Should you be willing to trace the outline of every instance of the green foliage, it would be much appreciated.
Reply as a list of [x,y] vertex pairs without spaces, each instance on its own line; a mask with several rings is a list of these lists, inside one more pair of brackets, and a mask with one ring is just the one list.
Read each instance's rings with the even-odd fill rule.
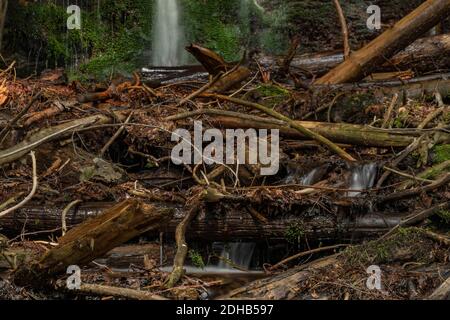
[[194,250],[190,250],[189,253],[189,257],[194,266],[198,268],[203,269],[205,268],[205,264],[201,255],[198,251]]
[[300,241],[301,237],[305,234],[303,226],[299,223],[297,223],[289,226],[285,232],[285,238],[289,243],[294,244],[298,244]]
[[447,144],[443,145],[438,145],[433,148],[433,162],[434,164],[438,164],[444,162],[448,160],[450,160],[450,144]]
[[[16,32],[13,43],[17,48],[23,43],[27,44],[47,61],[49,67],[54,67],[62,65],[75,67],[68,74],[75,79],[85,79],[89,77],[104,78],[114,72],[124,73],[132,71],[135,67],[136,61],[143,49],[150,46],[151,17],[153,1],[137,0],[122,0],[120,1],[103,1],[99,3],[100,7],[94,9],[86,5],[81,5],[81,12],[82,26],[81,30],[67,30],[66,25],[67,16],[66,7],[52,3],[31,3],[26,6],[14,5],[10,11],[11,17],[15,22]],[[32,48],[38,44],[39,48]],[[31,48],[21,48],[26,50]]]
[[264,102],[265,105],[269,107],[274,107],[278,104],[283,102],[289,95],[289,91],[279,86],[272,84],[265,84],[260,86],[255,90],[264,97],[265,97]]
[[239,5],[240,0],[230,0],[226,1],[214,0],[203,1],[199,0],[182,1],[183,10],[184,14],[183,19],[188,41],[196,42],[217,52],[224,56],[225,59],[230,61],[240,59],[240,30],[238,24],[237,9]]
[[450,224],[450,211],[448,210],[440,210],[438,213],[438,215],[446,224]]

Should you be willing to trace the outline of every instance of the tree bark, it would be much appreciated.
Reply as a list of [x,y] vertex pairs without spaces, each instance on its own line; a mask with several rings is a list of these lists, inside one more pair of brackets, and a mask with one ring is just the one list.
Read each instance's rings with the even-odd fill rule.
[[[42,129],[34,134],[26,138],[22,141],[11,148],[0,151],[0,166],[4,164],[12,162],[19,159],[30,151],[42,144],[48,142],[67,136],[84,127],[95,124],[106,124],[112,122],[111,117],[104,115],[97,115],[75,120],[48,128]],[[124,113],[119,112],[115,115],[121,120],[125,120],[128,111]]]
[[101,214],[91,219],[85,221],[70,231],[58,241],[58,246],[49,251],[37,262],[19,269],[14,278],[20,283],[33,283],[60,273],[64,272],[68,266],[73,265],[83,266],[97,258],[102,256],[114,248],[144,233],[161,227],[161,225],[171,219],[173,211],[172,209],[159,207],[152,205],[144,204],[134,199],[129,199],[112,207],[107,209]]
[[337,255],[333,255],[328,257],[314,261],[305,265],[293,268],[287,271],[271,277],[255,281],[246,286],[237,289],[219,298],[220,299],[245,299],[272,300],[286,300],[295,299],[299,293],[299,289],[305,281],[318,270],[328,267],[334,264],[338,263]]
[[[286,231],[291,227],[301,222],[306,238],[321,240],[333,239],[337,237],[346,238],[377,235],[387,231],[399,224],[407,214],[394,214],[390,215],[374,213],[354,218],[325,213],[312,217],[304,217],[289,213],[280,213],[279,217],[269,218],[267,223],[262,223],[254,218],[246,211],[224,207],[210,207],[205,216],[201,215],[192,220],[187,228],[186,235],[187,240],[205,240],[209,241],[219,239],[223,241],[240,239],[247,240],[267,239],[284,240],[286,236]],[[63,208],[29,206],[17,211],[11,215],[0,220],[0,226],[4,235],[16,235],[23,230],[27,232],[54,232],[58,234],[61,227],[61,213]],[[67,225],[72,227],[99,214],[111,204],[103,203],[87,204],[71,210],[67,215]],[[184,217],[184,213],[179,212],[167,223],[149,231],[146,235],[158,237],[160,231],[169,237],[174,237],[176,229]],[[173,208],[173,204],[168,204],[169,208]]]
[[[418,39],[404,50],[394,56],[383,64],[375,67],[374,72],[385,72],[411,69],[417,72],[428,72],[434,69],[445,69],[450,66],[450,62],[448,58],[450,54],[450,34],[444,34],[436,36]],[[344,55],[340,52],[324,52],[317,53],[298,55],[293,58],[290,67],[294,69],[307,70],[312,73],[319,76],[323,75],[344,61]],[[283,69],[283,62],[286,60],[282,57],[270,56],[260,56],[257,61],[263,66]]]
[[[381,129],[368,126],[342,123],[311,122],[307,121],[295,121],[304,127],[320,134],[334,142],[343,144],[376,147],[402,147],[407,146],[416,138],[423,134],[422,130],[410,129]],[[289,127],[282,121],[262,117],[227,111],[212,109],[205,109],[189,113],[193,116],[202,114],[211,116],[208,120],[210,124],[220,128],[239,128],[244,129],[248,128],[261,129],[279,129],[281,135],[289,138],[302,139],[306,137],[294,129]],[[442,133],[440,135],[440,142],[450,141],[450,135]]]
[[404,48],[439,23],[439,21],[450,13],[450,0],[428,0],[385,32],[359,51],[355,52],[344,62],[315,82],[317,85],[355,82],[362,79],[368,75],[379,65],[384,64],[386,59],[392,57],[395,53]]
[[8,6],[8,0],[0,0],[0,51],[1,53],[3,42],[3,36],[5,23],[7,10]]

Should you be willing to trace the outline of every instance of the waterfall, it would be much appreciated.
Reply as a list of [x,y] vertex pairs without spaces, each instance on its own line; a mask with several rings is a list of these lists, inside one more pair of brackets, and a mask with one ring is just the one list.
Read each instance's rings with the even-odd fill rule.
[[164,66],[168,67],[173,66],[178,66],[184,63],[184,59],[185,55],[183,46],[184,42],[184,34],[183,29],[180,23],[180,11],[178,3],[178,0],[156,0],[156,8],[153,20],[152,64],[155,66]]
[[[222,257],[230,261],[236,265],[245,269],[248,270],[250,269],[252,259],[254,250],[257,244],[253,243],[240,242],[231,243],[225,244],[221,254]],[[221,260],[218,266],[219,268],[228,269],[233,269],[233,267],[226,261]]]
[[[370,189],[374,186],[377,173],[378,167],[376,163],[369,163],[367,164],[357,165],[352,169],[350,178],[349,189],[354,190],[361,190],[361,191]],[[353,191],[348,193],[348,197],[355,197],[361,194],[359,193],[361,192]]]

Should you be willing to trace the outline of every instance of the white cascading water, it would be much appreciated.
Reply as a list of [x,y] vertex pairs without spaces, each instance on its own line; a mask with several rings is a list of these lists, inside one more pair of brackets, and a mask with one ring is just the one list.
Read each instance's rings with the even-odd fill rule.
[[[377,173],[378,167],[376,163],[369,163],[355,166],[351,171],[350,179],[349,184],[349,189],[354,190],[361,190],[361,191],[370,189],[374,186]],[[361,192],[356,191],[347,192],[349,197],[355,197],[361,194]]]
[[254,250],[256,246],[256,243],[246,242],[237,242],[233,243],[229,243],[225,245],[223,249],[221,254],[222,258],[226,259],[229,261],[220,260],[218,267],[222,269],[234,269],[232,265],[231,266],[229,262],[238,266],[246,270],[250,269],[252,259]]
[[180,22],[180,8],[177,0],[155,0],[156,4],[156,8],[153,20],[152,65],[157,66],[163,66],[168,67],[179,66],[185,62],[184,45],[184,32]]

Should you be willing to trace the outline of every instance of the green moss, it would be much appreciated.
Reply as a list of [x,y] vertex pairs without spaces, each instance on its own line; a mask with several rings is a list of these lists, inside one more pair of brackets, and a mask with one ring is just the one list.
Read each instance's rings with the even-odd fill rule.
[[346,261],[351,264],[360,264],[364,265],[388,263],[394,260],[398,257],[399,252],[401,252],[412,245],[417,246],[417,250],[412,250],[418,260],[425,259],[427,255],[427,250],[424,246],[423,249],[419,240],[421,237],[421,231],[415,228],[399,228],[395,234],[381,241],[372,241],[362,245],[349,247],[344,251],[343,256]]
[[198,251],[194,250],[190,250],[189,253],[189,257],[191,260],[191,261],[195,267],[203,269],[205,268],[205,264],[201,255]]
[[438,145],[433,148],[433,162],[434,164],[438,164],[444,162],[448,160],[450,160],[450,144],[445,144],[447,145]]
[[443,119],[446,124],[449,124],[450,122],[450,112],[445,112],[443,115]]
[[259,87],[258,87],[257,91],[261,94],[266,97],[272,97],[285,96],[289,94],[289,91],[277,85],[266,84]]
[[440,210],[438,213],[438,215],[446,224],[450,224],[450,211],[448,210]]

